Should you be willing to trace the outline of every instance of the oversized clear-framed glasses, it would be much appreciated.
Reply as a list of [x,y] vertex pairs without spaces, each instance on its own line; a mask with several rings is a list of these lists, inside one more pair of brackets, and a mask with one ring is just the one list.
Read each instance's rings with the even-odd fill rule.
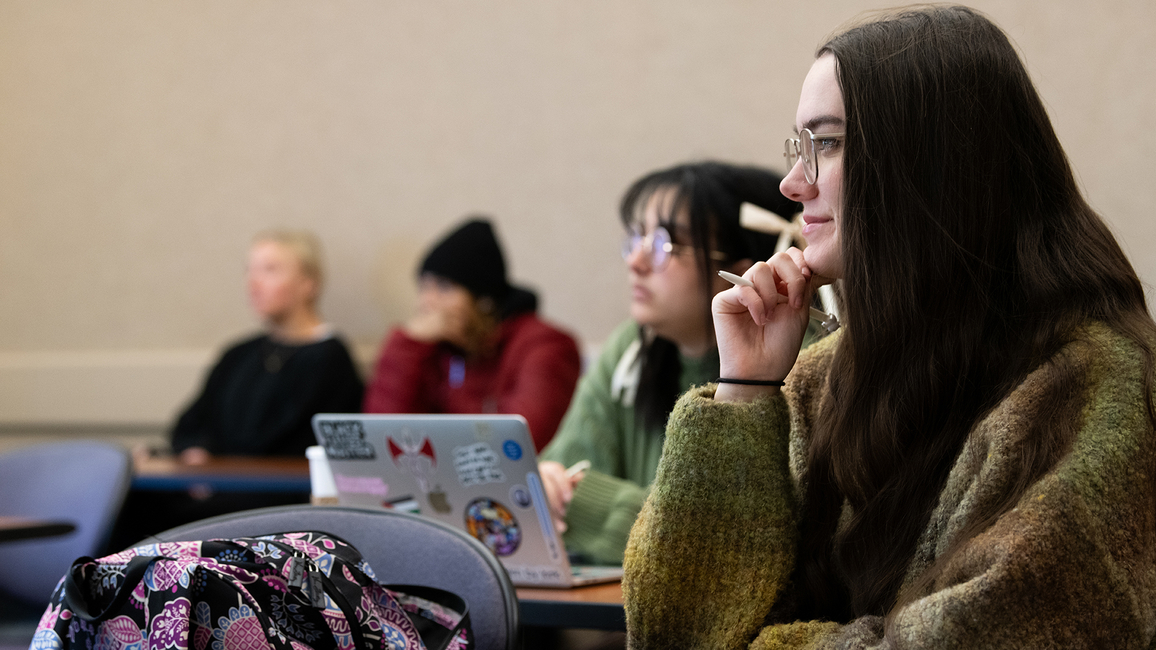
[[[635,231],[628,232],[622,242],[621,253],[624,260],[628,260],[635,250],[641,247],[649,262],[651,269],[655,272],[660,272],[666,268],[672,255],[679,254],[687,250],[693,250],[693,246],[674,244],[670,234],[666,227],[658,226],[649,234],[643,235]],[[729,260],[729,256],[719,251],[709,251],[710,258],[722,262]]]
[[804,165],[804,176],[808,183],[815,184],[818,177],[818,158],[823,157],[833,157],[838,154],[841,141],[845,136],[844,132],[815,134],[809,129],[803,129],[800,133],[798,138],[788,138],[785,142],[785,156],[787,164],[788,174],[801,159]]

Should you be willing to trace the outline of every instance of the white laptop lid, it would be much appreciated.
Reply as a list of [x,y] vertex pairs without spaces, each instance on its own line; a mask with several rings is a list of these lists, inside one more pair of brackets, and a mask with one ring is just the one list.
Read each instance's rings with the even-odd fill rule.
[[317,442],[325,448],[341,504],[399,509],[431,517],[462,529],[480,540],[500,558],[514,583],[520,586],[571,586],[575,583],[563,544],[555,531],[539,474],[532,440],[525,419],[516,415],[397,415],[318,414],[312,419]]

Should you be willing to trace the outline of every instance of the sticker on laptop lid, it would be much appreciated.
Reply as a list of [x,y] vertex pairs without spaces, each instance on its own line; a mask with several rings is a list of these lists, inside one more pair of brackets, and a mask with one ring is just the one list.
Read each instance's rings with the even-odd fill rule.
[[406,495],[382,502],[384,508],[421,515],[421,510],[419,504],[413,495]]
[[522,458],[523,452],[521,447],[515,440],[507,440],[502,444],[502,449],[507,458],[513,461],[517,461]]
[[519,507],[524,509],[532,506],[532,499],[529,491],[527,487],[522,485],[514,485],[510,490],[510,500]]
[[368,494],[384,498],[388,493],[388,486],[381,477],[349,476],[338,473],[334,473],[334,477],[335,483],[339,492],[351,494]]
[[318,428],[323,440],[324,448],[329,459],[342,460],[372,460],[376,458],[375,450],[365,439],[365,432],[360,421],[352,420],[328,421],[318,421]]
[[568,585],[569,581],[556,566],[542,565],[524,565],[513,567],[507,567],[507,572],[512,580],[517,584],[553,585]]
[[546,545],[552,561],[560,560],[562,550],[559,544],[554,526],[553,518],[548,508],[543,486],[538,473],[532,471],[527,474],[527,482],[533,496],[533,503]]
[[466,527],[469,533],[480,541],[500,557],[509,555],[515,552],[520,544],[522,537],[520,524],[511,511],[502,504],[487,497],[480,497],[471,501],[464,511]]
[[468,487],[496,482],[505,482],[505,474],[500,470],[500,458],[487,443],[480,442],[454,448],[454,465],[459,481],[463,487]]
[[416,438],[404,428],[399,436],[386,438],[391,457],[396,466],[414,477],[422,493],[427,495],[430,491],[430,478],[437,463],[436,453],[428,437],[424,436]]

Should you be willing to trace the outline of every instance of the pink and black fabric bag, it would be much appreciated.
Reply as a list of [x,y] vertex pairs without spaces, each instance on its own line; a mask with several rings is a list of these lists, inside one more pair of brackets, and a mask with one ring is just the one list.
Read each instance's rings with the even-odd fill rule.
[[166,543],[142,546],[96,560],[80,557],[62,580],[40,622],[30,649],[137,650],[305,650],[462,650],[473,647],[467,607],[462,598],[444,590],[415,586],[382,586],[375,581],[371,568],[351,545],[334,536],[317,532],[296,532],[261,537]]

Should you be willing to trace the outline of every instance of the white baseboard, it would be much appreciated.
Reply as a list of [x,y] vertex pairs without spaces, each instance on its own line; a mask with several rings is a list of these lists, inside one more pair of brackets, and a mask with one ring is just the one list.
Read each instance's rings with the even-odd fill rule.
[[[0,432],[43,427],[123,427],[167,430],[176,416],[192,399],[221,349],[32,351],[28,352],[0,351]],[[370,380],[380,343],[350,343],[350,351],[364,380]],[[588,345],[582,348],[583,368],[588,368],[597,358],[601,345]]]
[[[101,350],[0,352],[0,427],[75,425],[117,425],[167,427],[195,395],[209,368],[221,351],[217,349],[168,349],[164,350]],[[376,351],[376,344],[352,346],[351,352],[364,375]]]
[[173,350],[90,350],[66,351],[0,352],[0,425],[108,424],[123,425],[167,425],[179,410],[191,399],[207,368],[214,358],[215,350],[177,349]]

